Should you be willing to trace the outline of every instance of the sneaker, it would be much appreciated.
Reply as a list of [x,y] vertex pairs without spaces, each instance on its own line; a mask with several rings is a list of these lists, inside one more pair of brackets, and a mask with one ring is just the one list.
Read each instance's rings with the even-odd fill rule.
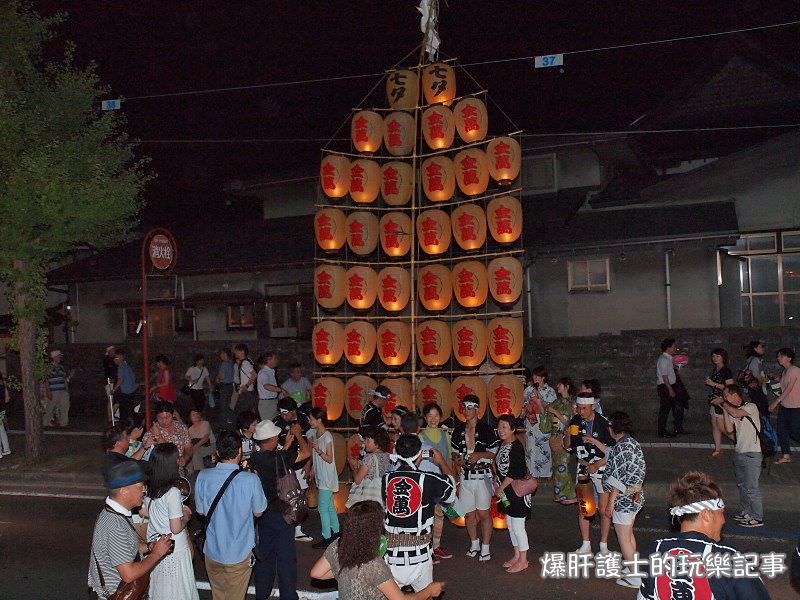
[[301,532],[301,535],[296,535],[294,539],[295,539],[296,542],[301,542],[308,543],[313,542],[313,538],[305,533]]
[[324,537],[312,544],[312,549],[325,549],[333,542],[333,538],[324,538]]
[[438,565],[441,561],[441,559],[437,556],[434,553],[432,556],[432,562],[434,565]]
[[739,523],[741,527],[755,528],[763,526],[763,520],[759,520],[754,518],[750,518],[749,520],[745,521],[740,521]]
[[751,518],[747,513],[741,512],[732,517],[732,519],[738,522],[747,521],[751,519]]
[[635,589],[639,589],[641,585],[641,578],[637,577],[626,576],[616,580],[616,584],[625,587]]
[[437,548],[433,550],[433,556],[442,559],[449,559],[453,557],[453,555],[445,550],[441,547],[437,547]]

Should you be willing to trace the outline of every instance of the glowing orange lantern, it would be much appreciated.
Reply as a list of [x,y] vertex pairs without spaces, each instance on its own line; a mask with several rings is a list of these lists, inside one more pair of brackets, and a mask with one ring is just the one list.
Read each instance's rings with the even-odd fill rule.
[[380,166],[376,161],[364,159],[358,159],[351,162],[350,177],[350,196],[357,203],[372,203],[377,198],[382,180],[382,175]]
[[315,298],[318,304],[325,309],[331,310],[340,307],[344,302],[346,297],[345,268],[335,265],[321,265],[315,269],[314,280],[314,284]]
[[373,252],[377,246],[378,240],[378,220],[376,216],[370,212],[360,211],[350,212],[346,219],[347,238],[348,246],[356,255],[367,255]]
[[490,294],[497,303],[503,305],[507,305],[515,303],[521,296],[523,284],[523,270],[521,262],[517,258],[507,256],[493,259],[489,264],[487,270]]
[[435,105],[426,109],[422,115],[422,128],[423,136],[428,146],[433,149],[440,149],[449,148],[453,143],[455,131],[455,125],[452,111],[447,107],[440,105]]
[[390,396],[384,407],[384,412],[388,413],[398,406],[402,406],[410,411],[414,410],[412,395],[412,390],[410,380],[403,378],[388,378],[380,381],[380,385],[385,386],[390,390]]
[[457,244],[463,249],[469,251],[481,248],[484,244],[486,240],[486,218],[483,209],[478,205],[469,203],[460,205],[453,210],[451,214],[451,224],[454,238]]
[[361,266],[354,266],[347,270],[346,275],[347,297],[347,301],[350,306],[357,310],[366,310],[373,306],[377,297],[378,278],[376,273],[372,268]]
[[336,208],[323,208],[318,210],[315,216],[315,238],[320,248],[327,252],[334,252],[340,250],[344,245],[346,237],[346,218],[344,212]]
[[390,367],[397,367],[401,366],[405,363],[409,356],[411,348],[411,332],[410,327],[407,323],[399,321],[386,321],[379,326],[377,332],[377,348],[380,359],[386,365]]
[[[334,455],[334,463],[336,467],[337,474],[341,474],[343,471],[347,461],[347,441],[341,433],[337,432],[332,432]],[[345,484],[339,484],[340,490]]]
[[411,289],[411,279],[409,271],[400,267],[387,267],[378,272],[378,299],[382,307],[386,310],[392,312],[402,311],[407,305],[410,299]]
[[448,215],[444,211],[437,209],[430,209],[422,212],[418,215],[416,223],[417,233],[420,248],[426,253],[430,255],[436,255],[444,253],[449,247],[451,237],[450,220]]
[[487,348],[486,341],[486,328],[482,322],[476,319],[464,319],[456,322],[451,329],[451,335],[453,354],[459,364],[466,367],[476,367],[482,364],[486,357]]
[[366,110],[362,110],[355,113],[352,118],[351,123],[351,139],[354,146],[358,152],[367,153],[375,153],[380,147],[383,136],[383,119],[378,113]]
[[475,148],[469,148],[456,154],[454,160],[454,164],[456,176],[456,181],[463,194],[470,196],[484,193],[487,189],[489,178],[489,173],[487,160],[485,151]]
[[457,301],[460,305],[466,308],[475,308],[481,306],[485,303],[488,292],[488,284],[486,267],[481,263],[477,261],[465,261],[457,263],[453,268],[451,276],[454,294]]
[[392,161],[383,165],[382,170],[381,194],[385,203],[391,206],[401,206],[406,204],[410,200],[413,190],[414,183],[413,170],[411,164],[397,161]]
[[578,501],[579,512],[583,517],[590,518],[596,514],[597,510],[597,504],[595,500],[595,493],[594,486],[590,478],[586,476],[579,476],[576,486],[576,494]]
[[440,103],[449,106],[456,95],[456,83],[455,74],[451,66],[445,63],[434,63],[423,67],[422,82],[425,100],[430,104]]
[[523,329],[522,320],[517,318],[502,317],[493,319],[488,323],[487,328],[489,353],[493,361],[498,365],[509,366],[516,364],[521,358],[523,346]]
[[496,530],[503,530],[507,529],[507,524],[506,515],[500,511],[499,511],[497,506],[498,500],[496,496],[491,497],[490,510],[490,516],[492,520],[492,527]]
[[450,381],[443,377],[432,377],[419,380],[417,388],[417,407],[424,415],[424,407],[432,403],[437,404],[442,410],[442,420],[446,419],[450,417],[452,412],[451,389]]
[[332,366],[338,363],[342,356],[344,348],[344,331],[341,325],[332,321],[319,321],[312,330],[312,341],[315,360],[321,365],[326,366]]
[[482,378],[477,376],[459,376],[454,379],[451,384],[451,396],[453,403],[453,410],[460,421],[465,421],[463,410],[463,401],[465,396],[470,395],[474,395],[479,399],[478,417],[481,418],[485,415],[487,405],[486,390],[486,385]]
[[452,348],[451,344],[450,329],[448,325],[444,322],[439,320],[425,321],[417,325],[415,334],[417,351],[421,361],[428,367],[441,367],[449,361]]
[[516,241],[522,233],[523,219],[521,204],[518,199],[508,196],[493,198],[487,205],[487,220],[490,234],[495,241],[502,243],[510,243]]
[[320,176],[322,188],[325,195],[331,198],[342,198],[348,193],[350,181],[350,162],[346,157],[338,155],[326,155],[322,160],[320,171]]
[[373,378],[362,375],[357,375],[347,380],[345,387],[345,395],[347,411],[351,418],[360,421],[362,409],[372,400],[372,391],[374,391],[378,384]]
[[523,384],[520,378],[515,375],[507,374],[495,375],[489,382],[487,388],[488,403],[494,415],[499,416],[503,414],[509,414],[516,417],[520,415],[522,411],[524,399],[524,393]]
[[400,257],[406,255],[410,250],[412,239],[412,224],[410,216],[404,213],[398,212],[388,212],[380,219],[379,226],[379,233],[382,250],[390,257]]
[[347,508],[346,506],[349,496],[350,487],[349,484],[339,482],[338,491],[334,492],[333,497],[334,508],[338,514],[343,514],[347,512]]
[[435,264],[422,267],[418,272],[418,277],[417,286],[419,299],[424,308],[429,311],[436,312],[446,309],[450,304],[452,296],[451,274],[449,269],[442,265]]
[[466,143],[481,141],[486,137],[488,130],[488,123],[487,110],[484,102],[477,98],[470,97],[460,100],[456,105],[453,110],[456,128],[461,139]]
[[425,195],[431,202],[440,202],[449,200],[454,194],[456,185],[453,161],[449,158],[444,156],[434,156],[423,161],[420,170],[420,175],[422,179],[422,184]]
[[327,421],[335,421],[340,417],[343,411],[344,383],[339,379],[335,377],[323,377],[315,379],[311,389],[311,398],[312,406],[316,408],[322,408],[325,412]]
[[390,72],[387,77],[386,88],[387,100],[390,108],[397,109],[414,109],[417,105],[419,94],[419,81],[417,73],[415,71],[403,69]]
[[416,125],[414,117],[405,112],[392,112],[387,115],[384,122],[384,143],[387,150],[392,156],[404,156],[410,154],[415,145],[416,137]]
[[500,137],[492,140],[487,146],[486,153],[488,160],[488,167],[491,177],[501,185],[509,185],[513,180],[517,178],[520,172],[521,160],[521,151],[519,143],[515,139],[508,137]]
[[311,484],[306,491],[306,496],[308,507],[313,509],[318,507],[318,499],[319,497],[318,490],[315,486],[313,481],[309,484]]
[[363,321],[352,321],[346,325],[344,332],[345,338],[345,357],[348,362],[357,366],[362,366],[368,364],[372,359],[374,355],[376,347],[376,334],[375,329],[370,323]]

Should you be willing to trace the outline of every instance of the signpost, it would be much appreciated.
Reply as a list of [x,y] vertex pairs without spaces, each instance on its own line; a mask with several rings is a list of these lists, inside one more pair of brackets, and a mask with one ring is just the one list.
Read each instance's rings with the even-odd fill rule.
[[535,68],[546,68],[550,67],[563,66],[563,62],[564,54],[554,54],[552,55],[544,55],[535,57]]

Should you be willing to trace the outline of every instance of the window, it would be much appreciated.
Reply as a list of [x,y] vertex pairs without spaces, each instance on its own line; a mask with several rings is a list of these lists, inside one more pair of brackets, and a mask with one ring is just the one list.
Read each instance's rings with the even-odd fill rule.
[[[151,337],[171,337],[173,333],[173,308],[170,306],[153,306],[148,308],[148,323],[149,329],[147,334]],[[138,331],[142,313],[141,309],[137,308],[126,308],[124,312],[125,314],[125,325],[126,337],[135,337],[142,334]]]
[[298,337],[298,323],[300,320],[301,302],[297,301],[275,302],[270,301],[267,305],[267,311],[269,326],[270,337]]
[[227,328],[230,330],[245,330],[254,329],[255,325],[254,310],[254,304],[246,304],[242,305],[227,305]]
[[608,258],[577,259],[568,261],[568,288],[570,292],[586,291],[593,292],[599,292],[610,291],[610,262]]
[[131,308],[127,308],[124,310],[125,316],[125,323],[126,337],[134,337],[140,332],[137,332],[142,313],[141,309]]
[[797,324],[800,320],[800,257],[800,253],[795,254],[774,254],[763,256],[750,256],[744,259],[740,266],[740,274],[743,320],[743,325],[756,327]]
[[737,241],[736,245],[729,248],[728,252],[733,255],[748,254],[775,253],[777,250],[777,243],[776,234],[772,233],[766,234],[754,234],[742,235]]
[[786,232],[782,233],[782,248],[784,252],[789,251],[800,251],[800,231],[794,231],[790,232]]

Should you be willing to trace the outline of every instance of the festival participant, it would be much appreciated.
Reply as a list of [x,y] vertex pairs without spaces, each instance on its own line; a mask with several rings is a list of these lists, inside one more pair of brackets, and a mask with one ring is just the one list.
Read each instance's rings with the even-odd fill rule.
[[159,354],[156,358],[156,375],[155,390],[158,401],[166,401],[175,404],[177,397],[176,390],[172,381],[172,377],[169,360],[165,355]]
[[528,386],[525,391],[526,417],[525,421],[526,437],[526,457],[529,471],[532,476],[539,478],[547,478],[551,476],[552,470],[552,459],[549,441],[552,427],[552,420],[546,413],[546,407],[557,400],[556,391],[547,383],[548,375],[547,371],[542,365],[533,369]]
[[311,408],[310,393],[312,388],[310,382],[303,374],[302,368],[299,363],[292,363],[289,367],[289,377],[281,385],[283,392],[295,401],[297,406],[300,410],[300,412],[307,415]]
[[333,496],[339,489],[338,473],[336,469],[334,444],[332,435],[327,429],[324,422],[325,412],[320,408],[316,407],[311,410],[309,417],[311,428],[306,435],[312,450],[313,462],[313,470],[316,486],[318,490],[318,510],[321,521],[321,530],[322,538],[311,546],[316,549],[326,548],[331,542],[339,537],[340,526],[337,513],[334,505]]
[[216,451],[216,440],[210,424],[205,418],[203,412],[194,408],[190,411],[189,418],[189,425],[188,430],[193,447],[191,466],[191,472],[196,473],[205,468],[208,462],[205,458],[213,456]]
[[237,432],[241,438],[242,454],[241,458],[243,467],[247,468],[251,456],[255,449],[255,443],[253,439],[253,435],[259,420],[255,412],[251,411],[245,411],[238,414],[236,418],[237,426]]
[[390,398],[391,392],[386,386],[378,385],[371,394],[371,398],[363,408],[361,414],[361,418],[359,424],[359,434],[363,436],[363,432],[369,427],[377,427],[388,431],[388,427],[384,421],[383,410],[387,400]]
[[711,353],[711,360],[713,367],[711,374],[705,379],[704,384],[709,388],[708,403],[710,407],[711,424],[714,446],[711,456],[715,458],[721,455],[721,443],[722,437],[725,432],[722,409],[714,400],[721,398],[725,386],[734,383],[733,374],[727,365],[728,359],[728,352],[722,348],[715,348]]
[[151,437],[154,443],[158,444],[171,442],[177,446],[179,454],[178,462],[180,475],[185,476],[187,466],[191,463],[192,455],[194,450],[187,427],[174,416],[174,405],[168,402],[158,402],[154,410],[156,421],[150,431],[145,434],[143,441],[147,446]]
[[353,478],[353,483],[346,504],[347,509],[361,501],[371,500],[383,504],[381,489],[384,474],[388,471],[390,464],[390,458],[388,453],[389,443],[388,435],[385,430],[373,427],[366,431],[364,437],[365,456],[363,460],[352,456],[348,456],[348,462]]
[[[418,433],[422,443],[423,450],[437,449],[450,465],[452,458],[452,448],[450,434],[445,428],[441,428],[442,410],[437,403],[429,403],[424,408],[423,413],[427,426]],[[441,537],[444,525],[444,513],[440,505],[436,505],[435,510],[432,547],[434,564],[438,564],[442,559],[450,559],[453,555],[441,547]],[[420,466],[421,470],[442,474],[441,470],[429,459],[424,459]]]
[[[492,522],[489,511],[492,495],[491,466],[499,445],[499,441],[493,429],[478,419],[479,399],[474,395],[470,394],[465,396],[462,402],[463,412],[466,422],[458,425],[452,435],[453,459],[455,463],[461,470],[459,489],[459,504],[465,515],[466,528],[470,539],[470,547],[466,555],[472,558],[479,556],[479,561],[491,561],[490,543],[492,532]],[[480,521],[481,537],[477,534],[478,520]]]
[[205,357],[201,354],[196,354],[193,358],[192,366],[188,368],[184,376],[185,381],[188,386],[193,408],[201,413],[206,407],[206,395],[205,386],[207,385],[210,392],[213,388],[209,371],[205,365]]
[[777,425],[779,442],[782,456],[776,459],[775,464],[786,464],[791,462],[790,445],[791,438],[800,443],[800,369],[793,364],[795,353],[791,348],[781,348],[777,353],[777,361],[784,370],[780,380],[780,395],[769,405],[769,409],[772,413],[780,406]]
[[252,362],[248,356],[248,346],[242,343],[240,343],[234,346],[235,367],[234,374],[234,389],[231,398],[231,402],[234,411],[237,416],[241,413],[247,411],[253,411],[257,410],[258,402],[257,397],[254,392],[254,387],[258,374]]
[[563,447],[563,437],[570,420],[575,413],[575,388],[572,380],[568,377],[560,379],[556,387],[557,399],[548,405],[546,411],[553,417],[552,430],[549,442],[552,457],[553,471],[553,487],[554,501],[567,505],[577,504],[574,476],[570,470],[570,453]]
[[742,381],[746,388],[751,401],[758,407],[760,415],[768,417],[769,413],[767,397],[763,387],[767,378],[764,369],[764,360],[765,348],[763,342],[756,340],[748,343],[744,347],[747,363],[745,367],[746,371],[750,373],[749,381]]

